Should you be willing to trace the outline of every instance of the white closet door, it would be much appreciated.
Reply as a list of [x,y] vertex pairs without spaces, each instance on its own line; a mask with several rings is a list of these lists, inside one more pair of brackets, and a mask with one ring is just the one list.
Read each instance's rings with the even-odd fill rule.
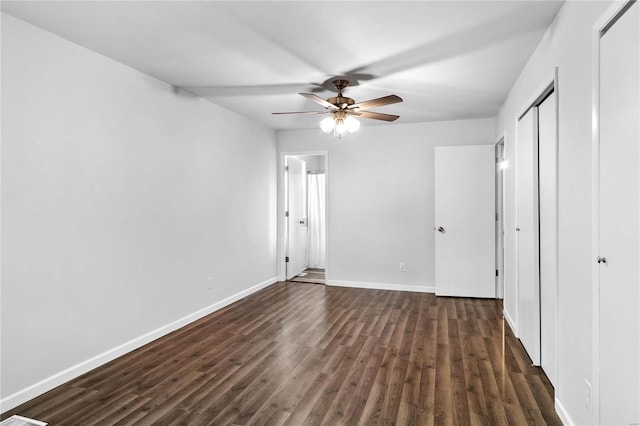
[[599,264],[600,322],[599,337],[600,424],[636,424],[640,421],[639,362],[639,253],[639,146],[640,142],[639,121],[640,109],[639,92],[640,54],[638,19],[638,5],[634,4],[600,39],[600,145],[599,162],[600,174],[599,239],[600,243],[599,254],[607,260]]
[[537,108],[538,112],[539,189],[540,263],[540,305],[541,327],[540,336],[541,366],[552,384],[556,385],[556,373],[557,369],[556,350],[557,274],[557,177],[556,104],[555,94],[551,93]]
[[518,317],[517,322],[518,336],[530,357],[534,365],[540,365],[540,327],[539,246],[538,191],[538,141],[537,108],[532,108],[518,121],[517,132],[516,159],[517,187],[517,230],[518,264]]
[[435,148],[435,242],[436,254],[435,261],[436,295],[470,297],[495,297],[495,162],[493,145],[476,145],[474,146],[451,146]]

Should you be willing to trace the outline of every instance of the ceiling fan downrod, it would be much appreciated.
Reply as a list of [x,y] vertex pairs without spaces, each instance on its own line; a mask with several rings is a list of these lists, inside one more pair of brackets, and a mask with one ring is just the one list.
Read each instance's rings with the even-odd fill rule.
[[337,96],[327,99],[327,102],[333,104],[342,110],[346,109],[349,106],[354,104],[355,100],[351,98],[343,96],[342,90],[348,86],[348,80],[337,79],[331,82],[338,92]]

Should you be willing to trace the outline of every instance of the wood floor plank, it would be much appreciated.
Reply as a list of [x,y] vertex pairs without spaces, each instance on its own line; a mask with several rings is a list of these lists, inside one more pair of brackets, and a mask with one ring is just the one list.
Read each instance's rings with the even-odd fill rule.
[[280,384],[275,390],[269,398],[247,423],[251,425],[270,424],[286,420],[301,402],[310,382],[315,381],[322,371],[315,368],[318,365],[324,365],[331,355],[333,351],[314,348],[291,372]]
[[[379,339],[373,336],[361,336],[366,341],[358,353],[335,397],[322,422],[323,425],[349,424],[345,419],[349,402],[353,396],[358,390],[360,382],[365,372],[368,362],[373,355],[375,349],[380,347],[379,343]],[[358,343],[354,341],[354,346]]]
[[432,294],[334,287],[283,281],[273,285],[109,363],[1,415],[2,420],[16,413],[58,425],[138,425],[285,424],[297,426],[305,424],[350,425],[360,424],[453,425],[562,424],[554,410],[553,388],[540,368],[533,367],[522,346],[504,322],[500,300],[438,297]]
[[285,380],[287,376],[305,357],[312,348],[301,346],[295,347],[290,345],[291,351],[286,355],[279,358],[279,362],[272,365],[264,371],[258,374],[255,380],[240,393],[231,404],[227,404],[212,420],[212,424],[246,424],[265,403],[275,387],[280,383]]
[[349,372],[356,363],[357,358],[360,352],[368,341],[367,336],[361,336],[354,345],[350,347],[345,351],[344,356],[335,372],[325,386],[323,392],[318,399],[309,414],[302,424],[309,425],[317,425],[321,424],[328,412],[329,408],[332,404],[346,379]]

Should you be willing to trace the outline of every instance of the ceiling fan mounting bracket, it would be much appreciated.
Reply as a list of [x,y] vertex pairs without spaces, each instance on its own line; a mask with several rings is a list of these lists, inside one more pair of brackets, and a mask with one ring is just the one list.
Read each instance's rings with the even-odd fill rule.
[[339,93],[338,95],[340,98],[342,90],[348,86],[349,82],[348,80],[341,79],[337,79],[332,82],[333,86],[337,89]]

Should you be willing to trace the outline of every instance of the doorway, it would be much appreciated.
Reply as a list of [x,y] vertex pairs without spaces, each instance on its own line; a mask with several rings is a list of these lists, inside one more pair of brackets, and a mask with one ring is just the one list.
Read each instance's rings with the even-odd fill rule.
[[558,175],[557,98],[556,77],[555,72],[553,79],[539,94],[517,121],[516,185],[517,189],[517,211],[518,319],[518,335],[534,365],[541,366],[553,386],[557,381],[557,350],[558,268],[557,264],[558,252]]
[[281,229],[282,253],[281,276],[288,281],[321,284],[325,284],[327,263],[327,251],[326,247],[327,235],[326,205],[327,195],[326,187],[327,175],[327,153],[287,153],[282,155],[282,170],[281,199],[283,221]]

